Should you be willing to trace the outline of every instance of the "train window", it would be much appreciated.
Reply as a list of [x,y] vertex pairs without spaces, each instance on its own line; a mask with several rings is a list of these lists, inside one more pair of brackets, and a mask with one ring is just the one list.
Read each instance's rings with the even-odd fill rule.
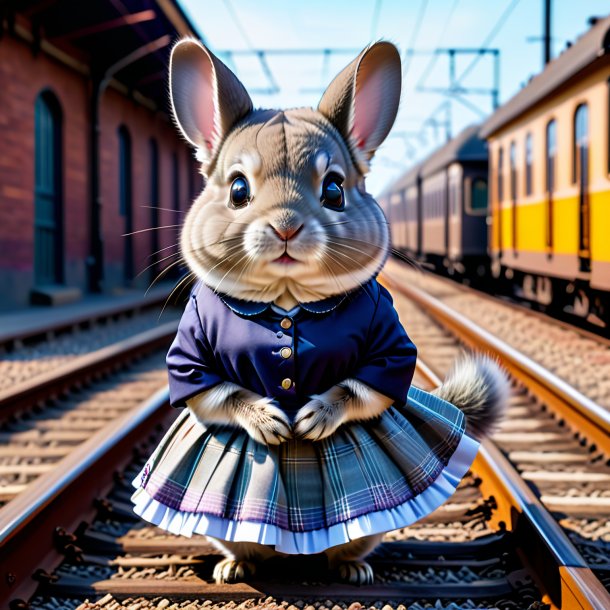
[[485,214],[487,210],[488,200],[488,194],[487,181],[481,178],[477,178],[472,181],[470,191],[469,212],[473,214],[479,214],[477,215]]
[[504,156],[502,148],[499,148],[498,158],[497,179],[497,189],[498,203],[501,204],[504,198],[504,175],[503,177],[504,167],[503,158]]
[[119,128],[118,134],[119,142],[119,209],[120,215],[124,217],[123,270],[123,281],[130,282],[134,276],[133,253],[133,242],[132,238],[133,224],[132,195],[132,157],[131,138],[128,130],[124,125]]
[[525,144],[525,159],[526,163],[525,170],[525,191],[528,196],[532,194],[532,171],[533,153],[532,134],[528,133],[526,137]]
[[510,192],[511,200],[515,201],[517,197],[517,179],[516,156],[516,143],[512,142],[510,146]]
[[545,161],[546,175],[547,206],[546,211],[546,244],[550,255],[553,247],[553,193],[555,189],[555,163],[557,146],[556,123],[554,118],[547,124],[546,133],[546,157]]
[[575,184],[583,175],[581,165],[587,156],[586,153],[588,150],[588,108],[586,104],[582,104],[577,107],[574,117],[573,159],[573,174],[572,179]]
[[512,204],[512,246],[516,253],[517,250],[517,229],[518,225],[517,216],[517,180],[516,157],[516,144],[513,140],[510,147],[510,192]]
[[556,140],[556,122],[553,118],[547,125],[546,136],[546,188],[547,192],[552,193],[555,188],[555,165],[556,149],[557,145]]

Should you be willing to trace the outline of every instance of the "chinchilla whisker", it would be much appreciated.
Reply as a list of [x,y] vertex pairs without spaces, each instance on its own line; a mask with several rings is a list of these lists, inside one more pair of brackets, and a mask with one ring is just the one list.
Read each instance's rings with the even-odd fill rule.
[[[211,267],[207,272],[205,276],[202,281],[206,284],[206,281],[211,272],[216,268],[239,254],[239,252],[236,253],[230,254],[229,254],[226,259],[224,259],[220,261]],[[218,292],[216,287],[213,291]],[[237,247],[232,248],[237,250]],[[230,271],[233,267],[229,270]]]
[[328,272],[330,276],[337,286],[339,290],[339,292],[346,293],[346,291],[340,280],[328,263],[322,259],[321,260],[321,261],[328,271]]
[[360,286],[365,285],[361,281],[357,281],[352,272],[343,264],[335,257],[334,258],[333,254],[341,254],[347,258],[353,260],[349,256],[343,253],[336,251],[335,249],[329,248],[327,251],[328,256],[337,264],[342,267],[349,276]]
[[[338,221],[334,222],[326,223],[319,225],[322,227],[326,227],[338,225],[349,224],[366,224],[370,223],[371,219],[369,218],[358,218],[360,219]],[[376,224],[383,225],[389,225],[389,222],[385,221],[376,220]]]
[[139,206],[142,208],[154,209],[162,211],[166,211],[176,213],[182,214],[186,214],[187,212],[180,210],[169,208],[162,207],[158,206],[144,205]]
[[149,286],[145,292],[145,297],[151,289],[170,269],[184,261],[181,257],[180,260],[173,262],[166,267],[154,278]]
[[178,248],[178,244],[174,243],[169,245],[154,252],[147,256],[147,258],[151,258],[156,255],[157,255],[166,250],[173,248]]
[[182,278],[172,290],[166,299],[158,318],[158,322],[160,320],[164,312],[172,297],[178,288],[186,282],[187,284],[194,274],[193,272],[189,272],[184,278]]
[[172,225],[168,225],[156,227],[151,227],[123,234],[120,236],[125,237],[130,236],[151,231],[158,230],[182,227],[182,224],[176,224]]
[[147,266],[139,272],[136,276],[136,278],[140,277],[142,274],[148,270],[156,265],[161,263],[171,258],[178,256],[180,256],[180,252],[175,252],[171,254],[156,261],[155,261]]
[[425,270],[421,264],[416,260],[394,248],[390,248],[391,252],[401,260],[410,265],[415,269],[423,273]]
[[250,255],[246,252],[235,264],[231,266],[221,279],[217,286],[216,285],[217,290],[219,290],[222,283],[225,279],[231,272],[236,267],[245,259]]
[[[376,260],[378,257],[369,254],[356,247],[350,246],[347,244],[329,239],[327,242],[341,247],[356,251],[368,257],[373,260]],[[352,258],[345,254],[343,255],[346,256],[351,259]]]

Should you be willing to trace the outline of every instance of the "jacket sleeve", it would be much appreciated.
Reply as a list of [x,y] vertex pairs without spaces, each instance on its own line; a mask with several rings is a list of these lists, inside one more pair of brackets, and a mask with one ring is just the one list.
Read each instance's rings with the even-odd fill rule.
[[192,294],[181,319],[176,336],[169,350],[166,360],[169,378],[170,402],[173,407],[186,407],[186,400],[224,381],[217,372],[213,350],[204,334],[197,307],[196,295]]
[[370,387],[392,399],[398,404],[406,404],[407,394],[414,374],[417,354],[417,349],[408,336],[399,320],[397,312],[394,308],[390,293],[384,287],[379,286],[380,294],[368,333],[368,341],[364,356],[359,367],[353,376]]

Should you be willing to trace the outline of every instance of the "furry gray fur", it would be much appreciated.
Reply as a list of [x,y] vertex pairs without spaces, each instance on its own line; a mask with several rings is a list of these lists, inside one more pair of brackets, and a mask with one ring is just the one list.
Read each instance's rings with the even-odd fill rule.
[[432,393],[456,406],[465,414],[468,432],[477,438],[488,436],[493,432],[502,418],[507,407],[510,391],[510,387],[507,376],[495,360],[486,356],[473,356],[462,358],[456,362],[453,368],[441,386]]

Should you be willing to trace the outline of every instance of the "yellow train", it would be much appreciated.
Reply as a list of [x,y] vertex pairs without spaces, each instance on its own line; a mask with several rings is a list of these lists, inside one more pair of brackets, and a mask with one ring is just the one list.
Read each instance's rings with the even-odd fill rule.
[[[435,157],[454,150],[443,171],[449,177],[456,167],[471,165],[452,141],[427,160],[407,172],[383,193],[379,200],[391,223],[394,246],[443,271],[471,277],[480,276],[483,268],[496,280],[499,290],[508,288],[523,297],[551,308],[563,309],[584,317],[594,315],[610,324],[610,130],[610,16],[601,19],[477,129],[467,130],[456,139],[470,137],[486,139],[488,168],[487,185],[481,178],[459,183],[462,195],[452,204],[448,178],[434,203],[437,214],[427,213],[431,202],[426,201],[427,182],[431,179],[425,169]],[[465,222],[472,222],[474,212],[486,216],[487,234],[478,233],[477,244],[471,244],[473,233]],[[479,203],[475,211],[466,204],[476,180],[478,196],[488,193],[487,209]],[[437,231],[444,239],[426,239],[431,222],[446,224]],[[464,234],[452,240],[451,226],[459,216]],[[477,257],[475,273],[471,254],[487,253],[485,266]]]
[[547,305],[570,306],[579,315],[608,313],[610,276],[610,16],[598,22],[483,124],[480,134],[487,139],[489,152],[490,218],[489,251],[493,276],[506,278],[516,285],[525,297]]

